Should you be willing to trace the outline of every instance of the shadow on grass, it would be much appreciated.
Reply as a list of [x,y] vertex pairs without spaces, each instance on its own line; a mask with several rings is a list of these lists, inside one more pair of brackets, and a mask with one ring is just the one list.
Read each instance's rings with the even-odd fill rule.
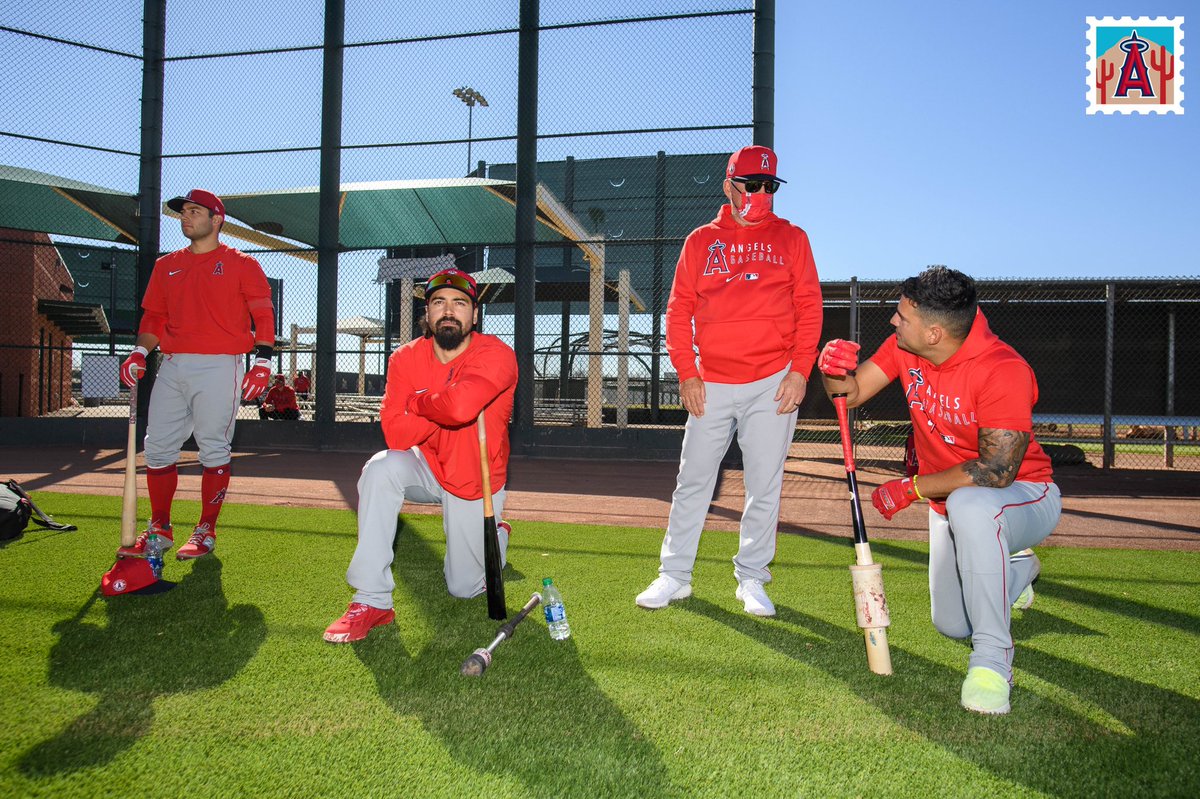
[[[900,725],[998,777],[1050,795],[1076,797],[1154,795],[1194,796],[1200,794],[1200,775],[1193,766],[1195,741],[1200,733],[1200,703],[1191,697],[1023,647],[1019,648],[1012,714],[987,718],[959,708],[959,691],[966,667],[965,647],[962,670],[950,669],[891,644],[895,675],[879,678],[866,670],[863,635],[784,606],[777,609],[777,621],[796,629],[734,613],[695,597],[678,607],[710,619],[799,662],[827,673]],[[1063,702],[1021,687],[1022,670],[1064,691]],[[1062,628],[1043,619],[1038,626],[1043,630]],[[813,643],[814,634],[828,643]]]
[[[656,749],[605,695],[583,668],[573,640],[553,641],[535,611],[495,653],[494,661],[482,678],[461,677],[458,667],[474,648],[489,643],[498,624],[487,620],[484,596],[462,601],[449,596],[443,583],[440,556],[402,523],[393,567],[399,584],[415,597],[412,603],[431,628],[438,630],[420,651],[409,651],[398,628],[405,619],[372,632],[366,640],[351,645],[358,657],[374,676],[381,697],[397,714],[418,718],[456,760],[482,773],[519,781],[534,796],[674,796],[682,794],[670,781]],[[510,565],[504,573],[510,618],[537,587]],[[468,636],[478,635],[477,642],[464,645],[464,629]]]
[[[153,701],[160,696],[210,689],[232,678],[255,655],[267,632],[262,610],[249,604],[229,608],[221,583],[221,562],[213,555],[194,561],[191,572],[172,590],[158,595],[129,595],[107,598],[95,593],[74,617],[57,623],[52,631],[59,636],[49,655],[49,683],[61,688],[98,694],[99,701],[93,710],[69,723],[59,734],[33,747],[20,758],[21,772],[30,777],[59,775],[107,764],[149,732],[153,721]],[[82,621],[98,598],[107,606],[106,626]]]
[[1200,617],[1180,611],[1157,607],[1095,591],[1043,578],[1037,583],[1037,594],[1073,603],[1086,607],[1176,629],[1186,633],[1194,634],[1200,631]]

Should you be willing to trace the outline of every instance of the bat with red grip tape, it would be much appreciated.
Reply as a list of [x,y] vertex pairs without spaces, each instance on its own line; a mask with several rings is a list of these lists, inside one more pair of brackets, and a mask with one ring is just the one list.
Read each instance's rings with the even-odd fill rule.
[[893,673],[887,634],[890,617],[883,585],[881,567],[873,562],[859,495],[855,463],[845,394],[838,393],[832,396],[838,417],[840,435],[850,497],[856,564],[850,567],[851,571],[858,626],[863,629],[867,652],[868,667],[876,674],[889,675]]

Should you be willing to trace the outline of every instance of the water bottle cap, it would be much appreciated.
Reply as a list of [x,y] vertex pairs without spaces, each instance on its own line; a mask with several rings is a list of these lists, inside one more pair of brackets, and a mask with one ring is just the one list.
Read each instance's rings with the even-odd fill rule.
[[548,586],[552,584],[552,579],[550,578],[544,578],[542,582],[543,586]]

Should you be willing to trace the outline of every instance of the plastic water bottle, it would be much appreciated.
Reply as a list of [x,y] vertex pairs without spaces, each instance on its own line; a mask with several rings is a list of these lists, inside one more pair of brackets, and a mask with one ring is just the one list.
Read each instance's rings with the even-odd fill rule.
[[570,637],[570,629],[561,594],[553,584],[551,578],[543,578],[542,602],[546,619],[551,637],[556,640],[562,640]]
[[156,579],[161,579],[163,568],[163,543],[159,536],[154,533],[148,536],[145,548],[145,555],[146,559],[149,564]]

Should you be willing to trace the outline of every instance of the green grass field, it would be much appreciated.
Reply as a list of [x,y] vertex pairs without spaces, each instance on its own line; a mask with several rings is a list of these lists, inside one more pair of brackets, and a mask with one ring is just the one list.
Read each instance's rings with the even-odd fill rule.
[[[320,632],[349,602],[343,574],[354,545],[354,517],[350,512],[229,505],[224,511],[217,557],[167,565],[166,578],[180,584],[165,595],[97,598],[99,577],[111,565],[118,534],[119,499],[41,493],[38,503],[81,531],[57,534],[31,526],[24,538],[0,550],[0,719],[0,796],[493,797],[1200,796],[1200,558],[1198,554],[1045,548],[1036,604],[1015,618],[1017,685],[1008,717],[977,717],[956,705],[968,647],[938,635],[930,623],[923,544],[875,542],[894,618],[890,636],[896,675],[887,679],[867,672],[861,632],[854,626],[847,540],[781,536],[771,592],[780,612],[773,620],[746,616],[733,596],[732,566],[736,535],[709,532],[702,541],[693,597],[656,613],[638,610],[631,599],[654,576],[661,531],[517,522],[507,572],[508,607],[514,612],[547,575],[562,587],[574,635],[566,642],[551,641],[540,617],[523,624],[481,680],[458,676],[459,663],[494,636],[484,597],[454,601],[444,590],[439,517],[406,517],[397,546],[397,623],[356,645],[325,645]],[[180,525],[196,517],[196,503],[178,502]]]

